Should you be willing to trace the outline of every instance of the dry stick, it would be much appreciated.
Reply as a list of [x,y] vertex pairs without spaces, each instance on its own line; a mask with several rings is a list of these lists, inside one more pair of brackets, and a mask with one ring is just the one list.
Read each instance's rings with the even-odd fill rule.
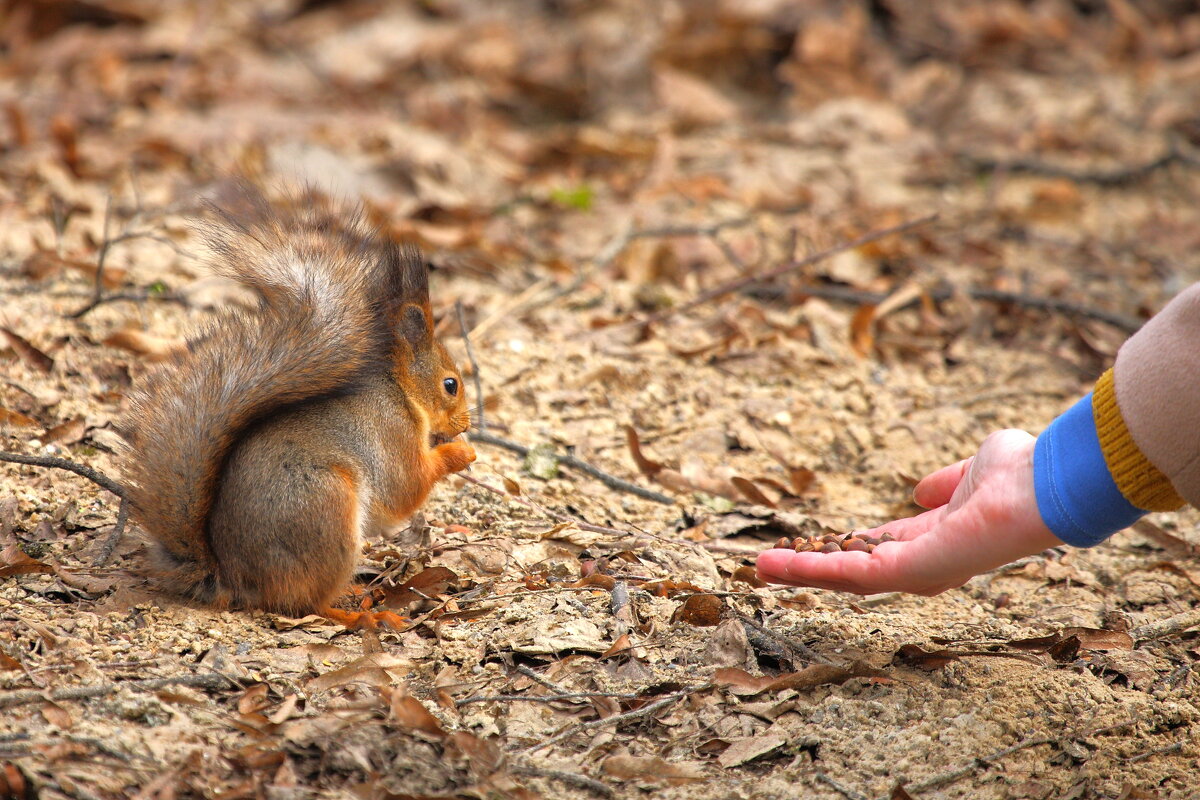
[[648,715],[677,701],[692,694],[712,688],[713,683],[707,683],[702,685],[690,688],[667,696],[655,702],[638,709],[609,717],[573,725],[546,740],[519,751],[518,755],[526,755],[549,746],[582,731],[614,724],[618,725],[627,721]]
[[[744,226],[754,221],[749,215],[702,225],[676,225],[642,229],[635,229],[631,223],[625,224],[618,232],[593,259],[589,268],[579,273],[568,285],[557,290],[545,302],[552,302],[574,293],[595,275],[605,269],[635,240],[645,238],[659,238],[695,236],[714,237],[723,229]],[[734,259],[735,266],[739,260]]]
[[535,682],[557,693],[568,693],[568,690],[545,677],[526,665],[516,665],[516,671],[528,677]]
[[[1052,744],[1068,738],[1081,738],[1077,737],[1038,737],[1024,740],[986,756],[976,757],[968,764],[914,784],[905,784],[904,789],[910,793],[921,792],[941,787],[974,773],[980,766],[989,767],[995,761],[1019,751],[1045,744]],[[1136,724],[1137,720],[1127,720],[1123,722],[1095,729],[1080,735],[1092,736],[1130,726]],[[879,800],[889,800],[890,795],[879,798]]]
[[1149,623],[1130,630],[1129,634],[1134,640],[1139,642],[1167,637],[1195,626],[1200,625],[1200,606],[1161,620]]
[[469,704],[483,702],[530,702],[547,703],[570,700],[588,700],[599,697],[631,700],[638,699],[640,695],[633,693],[603,692],[567,692],[553,695],[475,695],[455,701],[455,705],[459,707]]
[[122,498],[118,511],[118,517],[113,529],[103,543],[97,556],[93,563],[93,567],[103,567],[107,564],[124,533],[128,518],[129,508],[129,502],[126,498]]
[[849,800],[870,800],[866,796],[854,790],[844,786],[836,781],[823,771],[816,769],[813,773],[818,780],[828,785]]
[[121,485],[103,473],[88,466],[62,458],[46,456],[36,456],[14,453],[0,452],[0,461],[4,461],[34,466],[62,469],[73,472],[91,481],[124,500],[126,496],[126,490]]
[[477,426],[479,432],[483,432],[486,428],[485,413],[480,371],[476,360],[466,324],[464,312],[461,300],[457,300],[455,305],[462,338],[464,342],[469,363],[471,364],[473,380],[478,407]]
[[[593,477],[611,488],[664,504],[675,504],[675,500],[667,495],[633,484],[604,471],[574,456],[554,454],[558,463]],[[522,457],[527,457],[531,448],[484,431],[479,431],[471,435],[471,440],[504,448],[516,453]]]
[[226,689],[234,686],[233,682],[223,676],[216,673],[200,675],[189,675],[172,678],[149,679],[51,690],[18,690],[0,694],[0,709],[40,701],[60,701],[88,699],[107,695],[125,686],[148,691],[154,691],[171,686],[182,686],[207,689]]
[[613,789],[599,781],[581,774],[556,770],[528,767],[514,767],[509,771],[514,774],[555,779],[593,792],[605,798],[612,798],[616,796]]
[[[1143,321],[1120,313],[1107,311],[1060,299],[982,288],[969,288],[961,291],[972,299],[1009,304],[1046,311],[1059,312],[1068,316],[1094,319],[1107,323],[1128,333],[1136,332],[1142,325]],[[887,294],[857,290],[838,286],[807,286],[791,290],[779,288],[763,288],[747,293],[754,297],[765,299],[776,299],[792,291],[800,295],[859,305],[876,305],[886,299]],[[957,293],[953,287],[943,286],[926,293],[922,296],[938,302],[950,299]],[[894,310],[899,310],[919,303],[922,297],[918,297]]]
[[124,487],[103,473],[88,466],[62,458],[43,456],[34,456],[14,453],[0,452],[0,460],[28,465],[62,469],[73,472],[91,481],[120,498],[117,521],[112,531],[104,542],[93,566],[102,567],[107,563],[124,533],[128,518],[128,500]]
[[1104,186],[1115,186],[1128,183],[1148,176],[1158,170],[1178,163],[1193,167],[1200,167],[1200,160],[1181,151],[1175,144],[1170,144],[1164,153],[1144,163],[1110,169],[1080,170],[1030,159],[1021,158],[1005,160],[992,157],[967,153],[960,154],[959,158],[975,169],[981,171],[998,171],[1012,173],[1021,173],[1054,178],[1064,178],[1077,183],[1092,183]]
[[768,281],[817,263],[840,253],[855,249],[888,236],[900,234],[932,222],[938,218],[939,214],[935,213],[890,227],[870,232],[853,240],[841,243],[798,260],[789,262],[773,269],[747,275],[719,285],[680,305],[651,315],[643,319],[602,329],[603,332],[638,326],[647,326],[661,322],[677,314],[685,312],[730,293],[739,291],[753,284]]

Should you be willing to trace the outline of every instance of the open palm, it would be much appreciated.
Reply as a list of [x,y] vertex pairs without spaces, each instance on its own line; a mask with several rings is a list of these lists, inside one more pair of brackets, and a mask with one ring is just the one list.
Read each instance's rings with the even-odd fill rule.
[[973,576],[1063,543],[1047,529],[1038,512],[1033,479],[1034,436],[1019,430],[1003,430],[990,435],[973,457],[941,469],[924,478],[914,490],[914,501],[930,510],[914,517],[895,521],[865,532],[873,537],[888,531],[896,540],[878,545],[872,553],[848,551],[835,553],[797,552],[786,549],[771,549],[760,554],[757,560],[758,577],[770,582],[830,589],[862,594],[898,591],[931,596],[962,585]]

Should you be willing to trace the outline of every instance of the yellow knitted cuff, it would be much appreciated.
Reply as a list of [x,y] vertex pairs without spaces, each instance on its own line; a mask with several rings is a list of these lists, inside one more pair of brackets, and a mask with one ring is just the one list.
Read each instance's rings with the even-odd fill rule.
[[1147,511],[1165,511],[1178,509],[1185,503],[1167,477],[1145,457],[1132,438],[1118,407],[1112,368],[1098,380],[1093,392],[1093,415],[1106,464],[1119,490],[1132,505]]

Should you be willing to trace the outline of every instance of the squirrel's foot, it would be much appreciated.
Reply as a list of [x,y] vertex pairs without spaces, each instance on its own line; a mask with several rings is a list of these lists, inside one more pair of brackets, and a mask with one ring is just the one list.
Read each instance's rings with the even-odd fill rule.
[[411,624],[411,620],[393,612],[385,610],[373,611],[374,610],[347,611],[330,607],[318,609],[317,613],[352,630],[373,630],[381,626],[387,627],[399,631],[407,629]]

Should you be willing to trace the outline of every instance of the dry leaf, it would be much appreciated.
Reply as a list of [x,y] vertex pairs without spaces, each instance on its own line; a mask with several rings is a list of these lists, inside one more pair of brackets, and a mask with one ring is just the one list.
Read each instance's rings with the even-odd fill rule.
[[445,593],[460,580],[456,574],[446,567],[437,566],[424,569],[397,587],[384,587],[383,591],[388,605],[403,606],[418,599],[434,597]]
[[0,426],[9,426],[28,427],[41,426],[37,420],[23,414],[0,407]]
[[247,688],[239,698],[237,704],[238,712],[243,715],[247,715],[262,711],[269,705],[268,696],[269,688],[267,684],[261,683]]
[[53,359],[34,346],[30,342],[6,327],[0,327],[0,331],[19,358],[28,366],[47,375],[53,367],[54,363]]
[[83,439],[86,434],[87,426],[85,419],[80,417],[62,423],[46,431],[40,438],[46,444],[53,443],[74,444]]
[[54,571],[52,567],[32,558],[23,552],[18,545],[13,544],[0,551],[0,578],[5,578],[17,575],[36,573],[49,573]]
[[664,781],[669,785],[682,785],[706,780],[702,765],[694,762],[669,762],[659,757],[638,757],[626,754],[617,754],[604,759],[601,769],[605,774],[620,780],[641,780]]
[[766,582],[758,578],[756,570],[753,566],[744,565],[737,568],[732,574],[730,578],[731,582],[747,584],[753,588],[762,588],[768,585]]
[[632,657],[636,657],[630,639],[629,634],[625,633],[618,637],[611,647],[598,657],[599,660],[604,660],[617,655],[628,655]]
[[186,354],[187,350],[186,340],[179,338],[170,338],[156,336],[132,329],[125,329],[113,333],[104,339],[103,343],[109,346],[116,347],[145,357],[147,361],[155,362],[165,360],[177,354]]
[[635,429],[627,425],[624,429],[628,446],[636,465],[643,475],[653,478],[664,469],[664,464],[649,459],[642,452],[639,439]]
[[385,689],[382,694],[389,700],[389,715],[401,729],[423,733],[439,739],[445,738],[446,733],[438,719],[418,700],[402,689]]
[[708,627],[720,625],[727,606],[722,598],[709,594],[696,594],[690,596],[676,609],[671,618],[671,622],[683,622],[696,626]]
[[734,742],[717,757],[717,762],[724,768],[729,769],[768,755],[778,750],[786,744],[787,737],[778,733],[770,733],[762,735],[743,739]]

